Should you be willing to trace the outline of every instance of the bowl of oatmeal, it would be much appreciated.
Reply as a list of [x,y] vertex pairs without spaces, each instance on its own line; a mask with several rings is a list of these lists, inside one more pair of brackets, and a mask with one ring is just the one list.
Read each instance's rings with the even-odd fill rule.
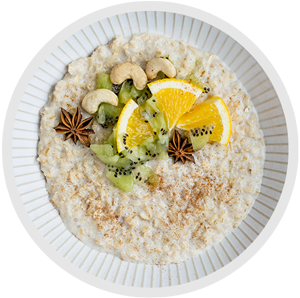
[[[120,13],[86,23],[52,50],[35,71],[23,94],[13,126],[13,156],[14,176],[21,201],[36,231],[53,251],[73,268],[88,275],[91,283],[100,280],[117,288],[126,285],[135,291],[147,287],[155,293],[169,287],[192,285],[201,280],[205,281],[226,271],[254,247],[274,216],[286,179],[289,154],[289,142],[284,109],[270,77],[253,56],[241,43],[203,18],[199,19],[189,15],[158,10]],[[127,133],[131,117],[124,115],[130,111],[130,102],[120,92],[127,86],[133,98],[131,114],[148,101],[162,101],[158,93],[177,89],[183,94],[194,94],[193,103],[173,121],[170,116],[165,118],[167,124],[160,123],[156,136],[168,137],[167,147],[148,147],[147,159],[139,161],[142,157],[140,149],[136,159],[130,156],[136,147],[126,148],[123,132]],[[217,122],[209,122],[208,134],[212,135],[201,148],[192,152],[192,158],[176,159],[170,154],[159,160],[157,153],[167,152],[177,131],[181,139],[194,148],[207,122],[184,129],[187,120],[183,117],[213,99],[214,108],[219,102],[229,114],[227,119],[218,109],[224,134],[216,135],[219,131]],[[99,96],[90,97],[90,102],[97,102],[95,111],[82,103],[96,90],[110,90],[110,104],[119,108],[117,116],[106,113],[106,121],[101,118]],[[153,59],[161,59],[176,70],[173,74],[164,68],[159,69],[165,76],[152,79],[146,69]],[[112,73],[126,63],[139,68],[139,75],[132,74],[119,82],[113,82]],[[163,110],[167,115],[179,114],[181,97],[174,101],[175,96],[168,93],[168,105],[158,107],[158,114]],[[114,134],[115,141],[122,139],[112,155],[97,151],[106,142]],[[82,134],[72,135],[67,129],[84,122]],[[99,74],[108,76],[112,85],[99,87]],[[155,132],[157,121],[152,125],[152,117],[148,129]],[[127,156],[114,160],[114,156],[123,152]],[[141,88],[138,83],[144,75],[146,82]],[[147,85],[150,89],[150,95],[143,92]],[[126,158],[129,162],[128,168],[124,166]],[[203,84],[191,79],[191,75]],[[216,115],[208,119],[217,119]]]

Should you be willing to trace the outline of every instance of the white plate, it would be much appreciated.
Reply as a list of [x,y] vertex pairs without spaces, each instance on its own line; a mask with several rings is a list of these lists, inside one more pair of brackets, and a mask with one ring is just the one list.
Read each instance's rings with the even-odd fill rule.
[[[9,191],[15,207],[24,225],[37,244],[59,265],[75,276],[91,284],[116,293],[138,296],[165,296],[183,293],[203,287],[224,277],[240,266],[258,250],[274,230],[286,207],[293,186],[297,162],[297,139],[295,119],[287,94],[278,76],[268,61],[252,42],[231,26],[213,16],[193,8],[175,4],[159,2],[144,2],[120,5],[96,12],[76,22],[64,30],[49,42],[39,53],[26,70],[16,89],[9,108],[4,136],[4,165]],[[216,54],[234,71],[249,93],[258,112],[260,124],[264,132],[267,152],[261,191],[250,213],[237,229],[205,253],[176,265],[158,266],[130,263],[121,260],[117,257],[96,251],[86,246],[67,231],[56,210],[49,201],[44,178],[36,161],[38,136],[39,110],[45,103],[52,88],[63,76],[70,62],[91,54],[99,44],[105,44],[116,35],[128,36],[146,31],[164,34],[178,40],[184,40],[197,47]],[[150,287],[146,291],[140,287]]]

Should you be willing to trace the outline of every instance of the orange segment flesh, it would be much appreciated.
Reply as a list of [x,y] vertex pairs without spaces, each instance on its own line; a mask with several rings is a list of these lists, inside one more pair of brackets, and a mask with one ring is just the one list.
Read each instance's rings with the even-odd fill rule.
[[152,136],[153,135],[153,131],[149,123],[145,123],[145,119],[141,116],[139,107],[134,110],[134,111],[130,117],[127,124],[126,133],[128,134],[127,141],[127,145],[130,149],[131,148],[140,144],[148,138]]
[[189,110],[194,103],[196,99],[195,95],[189,92],[185,92],[181,89],[167,88],[168,89],[163,89],[154,95],[158,99],[159,109],[165,112],[166,117],[168,120],[168,125],[171,130],[174,127],[180,117]]
[[153,95],[157,98],[158,104],[160,110],[164,111],[166,117],[168,122],[168,126],[170,130],[175,126],[178,120],[183,115],[190,109],[196,100],[202,93],[202,89],[198,86],[184,80],[171,78],[173,79],[168,79],[158,80],[149,84],[148,85]]
[[[118,152],[124,151],[125,147],[132,148],[138,145],[148,138],[153,135],[153,130],[149,123],[146,123],[144,118],[141,116],[139,107],[134,100],[130,99],[126,104],[121,113],[118,120],[116,133],[117,141],[117,146]],[[126,140],[126,144],[124,144],[123,137],[127,133],[128,135]]]

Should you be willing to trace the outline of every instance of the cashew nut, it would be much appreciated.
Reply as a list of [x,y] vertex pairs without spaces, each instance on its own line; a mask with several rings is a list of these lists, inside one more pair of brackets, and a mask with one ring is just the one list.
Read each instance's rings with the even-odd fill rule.
[[88,93],[83,99],[81,104],[83,109],[87,111],[88,113],[92,114],[96,113],[100,104],[104,102],[107,103],[117,106],[118,104],[118,98],[116,94],[110,90],[106,89],[97,89]]
[[146,68],[146,72],[148,79],[152,79],[156,78],[159,71],[162,71],[167,77],[172,78],[176,76],[176,70],[172,63],[167,59],[163,58],[152,58],[147,64]]
[[139,66],[135,64],[127,62],[123,63],[121,63],[115,66],[112,70],[110,75],[110,79],[113,84],[120,84],[127,79],[132,79],[135,87],[139,90],[143,90],[146,86],[147,82],[147,77],[143,69]]

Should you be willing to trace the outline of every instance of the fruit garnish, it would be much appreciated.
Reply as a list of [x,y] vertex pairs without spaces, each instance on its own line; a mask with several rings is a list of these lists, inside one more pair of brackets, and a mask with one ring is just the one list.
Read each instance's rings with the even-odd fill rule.
[[133,99],[140,105],[149,98],[151,97],[151,93],[147,85],[143,90],[138,90],[134,85],[132,80],[127,80],[123,82],[122,85],[119,95],[119,99],[121,103],[125,104],[127,103],[129,99]]
[[131,80],[127,80],[122,83],[119,95],[119,99],[121,103],[125,104],[129,101],[128,100],[133,98],[131,92],[131,90],[133,94],[135,91],[135,89],[137,93],[138,91],[133,84],[133,81]]
[[[134,100],[130,99],[125,106],[122,111],[118,121],[112,133],[104,144],[92,144],[90,148],[96,153],[97,157],[107,165],[107,177],[120,189],[127,192],[132,189],[134,183],[141,184],[145,184],[158,185],[159,179],[152,169],[142,165],[147,161],[153,158],[168,159],[167,149],[168,143],[168,128],[163,113],[158,110],[157,105],[158,104],[148,99],[143,106],[138,106]],[[146,116],[145,118],[142,113]]]
[[177,130],[175,130],[173,137],[169,144],[169,147],[168,152],[169,156],[173,158],[174,162],[175,163],[179,161],[180,159],[184,165],[186,160],[190,160],[191,162],[195,163],[195,160],[192,154],[194,153],[193,147],[192,144],[188,144],[188,138],[183,139]]
[[107,177],[114,183],[116,187],[125,192],[129,192],[133,189],[134,185],[134,179],[132,175],[132,171],[128,170],[121,169],[111,166],[110,168],[108,165],[107,170]]
[[121,90],[121,85],[117,85],[112,83],[110,79],[110,75],[105,73],[100,73],[97,75],[96,84],[96,88],[99,89],[107,89],[112,91],[116,94],[119,94],[120,88]]
[[82,121],[81,122],[82,118],[81,110],[77,107],[76,111],[73,116],[67,111],[65,109],[61,108],[61,119],[62,123],[55,127],[56,132],[63,134],[66,134],[65,139],[67,141],[70,137],[73,141],[75,145],[76,144],[78,139],[82,145],[89,147],[90,145],[90,140],[88,136],[89,135],[94,133],[95,132],[91,129],[86,129],[92,124],[93,120],[93,117],[90,117]]
[[180,118],[176,126],[181,129],[190,131],[193,144],[199,139],[201,144],[201,138],[209,136],[209,140],[217,142],[226,146],[228,144],[231,134],[231,120],[229,112],[227,107],[222,98],[218,97],[211,97],[211,98],[195,106],[189,111]]
[[189,111],[192,106],[196,100],[202,93],[202,89],[192,83],[183,80],[177,79],[165,79],[161,80],[158,80],[147,85],[151,91],[153,95],[158,101],[158,108],[165,113],[169,129],[171,130],[175,125],[182,115]]
[[[134,161],[126,157],[125,157],[123,153],[117,154],[115,146],[115,133],[114,131],[105,143],[100,145],[96,144],[92,144],[90,147],[96,154],[98,158],[106,164],[106,176],[113,182],[116,187],[125,192],[130,192],[133,188],[135,183],[142,185],[150,184],[156,186],[159,182],[159,178],[152,169],[148,167],[143,165],[144,160],[138,157],[139,161]],[[138,146],[134,148],[140,148]]]
[[213,129],[212,125],[211,127],[202,126],[204,127],[200,127],[193,129],[190,130],[190,136],[193,147],[194,150],[197,151],[202,149],[207,143],[211,134],[210,133]]
[[107,165],[128,169],[131,167],[132,160],[126,158],[124,154],[123,153],[119,153],[117,152],[116,141],[116,129],[114,128],[112,133],[109,137],[104,143],[105,144],[91,144],[90,147],[96,154],[99,159],[104,163]]
[[151,168],[144,165],[139,165],[133,170],[132,174],[134,178],[136,184],[138,184],[142,185],[146,183],[148,183],[155,186],[156,185],[159,183],[159,178],[156,174]]
[[124,106],[123,104],[119,104],[118,106],[114,106],[110,104],[106,103],[102,103],[99,107],[97,114],[96,120],[103,128],[107,128],[114,125],[118,120],[122,110]]
[[158,106],[159,104],[156,98],[157,97],[153,97],[146,101],[140,108],[141,114],[143,118],[147,121],[149,121],[149,123],[153,130],[154,136],[159,139],[162,144],[167,144],[169,140],[168,129],[167,121],[165,115],[165,113],[160,110]]
[[[120,103],[117,107],[104,103],[99,107],[97,120],[105,128],[112,125],[117,121],[112,133],[104,144],[91,144],[91,149],[96,153],[97,157],[107,165],[107,177],[120,189],[127,192],[132,190],[135,184],[145,185],[145,183],[155,185],[159,184],[159,178],[152,169],[143,164],[153,158],[166,159],[170,156],[174,159],[174,163],[181,161],[184,165],[187,160],[195,163],[193,153],[201,148],[210,140],[227,145],[231,134],[231,124],[229,112],[222,98],[214,97],[192,108],[196,100],[201,94],[210,92],[210,87],[191,74],[185,80],[175,79],[162,79],[153,81],[145,88],[141,90],[137,89],[132,79],[128,79],[123,82],[118,97]],[[108,75],[100,74],[97,79],[97,87],[111,89],[113,86]],[[181,129],[189,131],[192,143],[188,144],[188,138],[181,137],[179,131],[175,130],[172,139],[169,143],[169,132],[176,126]],[[134,77],[137,82],[138,77]]]
[[153,130],[147,120],[143,118],[140,112],[139,106],[137,104],[134,100],[130,99],[125,106],[122,111],[117,124],[116,136],[117,140],[117,148],[118,152],[122,152],[124,150],[128,150],[140,144],[148,138],[153,135]]
[[210,86],[207,84],[203,82],[193,74],[192,73],[187,76],[186,76],[185,80],[186,80],[200,87],[201,88],[203,93],[209,93],[211,90]]

